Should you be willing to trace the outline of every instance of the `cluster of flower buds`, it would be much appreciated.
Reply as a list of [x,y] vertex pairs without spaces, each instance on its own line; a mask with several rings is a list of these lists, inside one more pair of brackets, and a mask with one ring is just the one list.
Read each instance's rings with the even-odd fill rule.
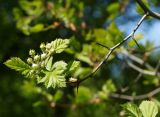
[[48,44],[42,43],[41,42],[40,49],[42,50],[42,54],[38,55],[39,54],[36,54],[35,50],[31,49],[29,52],[30,57],[27,59],[27,63],[31,65],[34,71],[35,70],[40,70],[44,68],[45,66],[45,60],[54,53],[54,49],[52,48],[53,42],[53,41],[50,43],[46,43]]
[[37,70],[41,68],[42,66],[42,61],[41,56],[37,54],[36,56],[35,50],[30,50],[29,53],[30,56],[27,60],[28,64],[32,65],[32,68],[35,70]]

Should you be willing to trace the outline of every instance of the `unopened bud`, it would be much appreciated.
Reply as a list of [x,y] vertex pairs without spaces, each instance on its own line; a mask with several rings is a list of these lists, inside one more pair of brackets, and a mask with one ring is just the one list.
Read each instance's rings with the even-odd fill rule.
[[51,45],[52,46],[49,42],[46,46],[46,49],[51,49]]
[[27,61],[28,64],[32,64],[33,61],[32,58],[28,58]]
[[40,47],[42,51],[45,51],[46,47],[44,43],[41,43]]
[[39,65],[37,64],[32,64],[32,68],[34,69],[38,69],[39,67]]
[[76,82],[77,82],[77,79],[76,78],[72,78],[72,76],[69,80],[69,82],[73,82],[71,83]]
[[41,55],[41,59],[43,60],[48,56],[44,53],[42,54]]
[[34,58],[35,63],[36,62],[40,60],[40,56],[38,55],[37,54]]
[[35,54],[35,50],[30,50],[29,53],[30,56],[34,56]]

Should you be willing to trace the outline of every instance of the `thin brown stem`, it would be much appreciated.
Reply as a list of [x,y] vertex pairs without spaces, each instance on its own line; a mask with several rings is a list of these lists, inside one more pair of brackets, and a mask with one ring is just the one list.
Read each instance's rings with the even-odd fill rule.
[[133,69],[139,72],[140,73],[141,73],[145,75],[156,76],[160,77],[160,73],[155,71],[153,71],[145,70],[139,67],[128,61],[127,60],[127,64]]
[[124,95],[123,94],[111,93],[110,96],[112,98],[116,98],[126,100],[132,101],[136,100],[140,100],[144,99],[151,98],[157,94],[160,93],[160,87],[157,88],[152,91],[151,91],[148,93],[136,96]]

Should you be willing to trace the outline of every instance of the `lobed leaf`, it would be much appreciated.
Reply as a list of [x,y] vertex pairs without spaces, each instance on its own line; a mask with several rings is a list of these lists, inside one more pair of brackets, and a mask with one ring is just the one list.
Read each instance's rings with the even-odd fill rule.
[[56,39],[56,40],[52,42],[52,49],[54,49],[55,53],[60,53],[66,49],[68,47],[69,41],[68,39]]
[[55,63],[54,64],[52,67],[52,71],[45,71],[44,74],[45,72],[45,77],[44,77],[38,82],[43,83],[44,83],[47,88],[52,87],[54,88],[59,87],[66,87],[66,85],[65,74],[63,73],[66,69],[67,64],[66,63],[62,61],[59,61]]
[[67,71],[70,73],[74,72],[80,65],[80,62],[78,61],[74,61],[70,63],[67,65]]
[[131,103],[127,103],[123,105],[122,106],[130,117],[143,117],[141,111],[140,110],[135,104]]
[[15,70],[16,71],[18,71],[25,75],[28,73],[29,73],[29,72],[31,69],[31,67],[19,58],[18,57],[14,57],[10,59],[5,62],[4,64],[8,67]]
[[144,117],[156,117],[156,116],[158,113],[158,108],[156,104],[154,102],[150,101],[143,101],[140,105],[139,107]]

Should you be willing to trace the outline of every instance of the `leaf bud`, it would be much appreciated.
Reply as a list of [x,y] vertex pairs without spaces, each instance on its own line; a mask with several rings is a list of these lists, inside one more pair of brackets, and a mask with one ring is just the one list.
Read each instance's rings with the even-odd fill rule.
[[31,49],[29,52],[29,54],[30,56],[34,56],[35,54],[35,50]]

